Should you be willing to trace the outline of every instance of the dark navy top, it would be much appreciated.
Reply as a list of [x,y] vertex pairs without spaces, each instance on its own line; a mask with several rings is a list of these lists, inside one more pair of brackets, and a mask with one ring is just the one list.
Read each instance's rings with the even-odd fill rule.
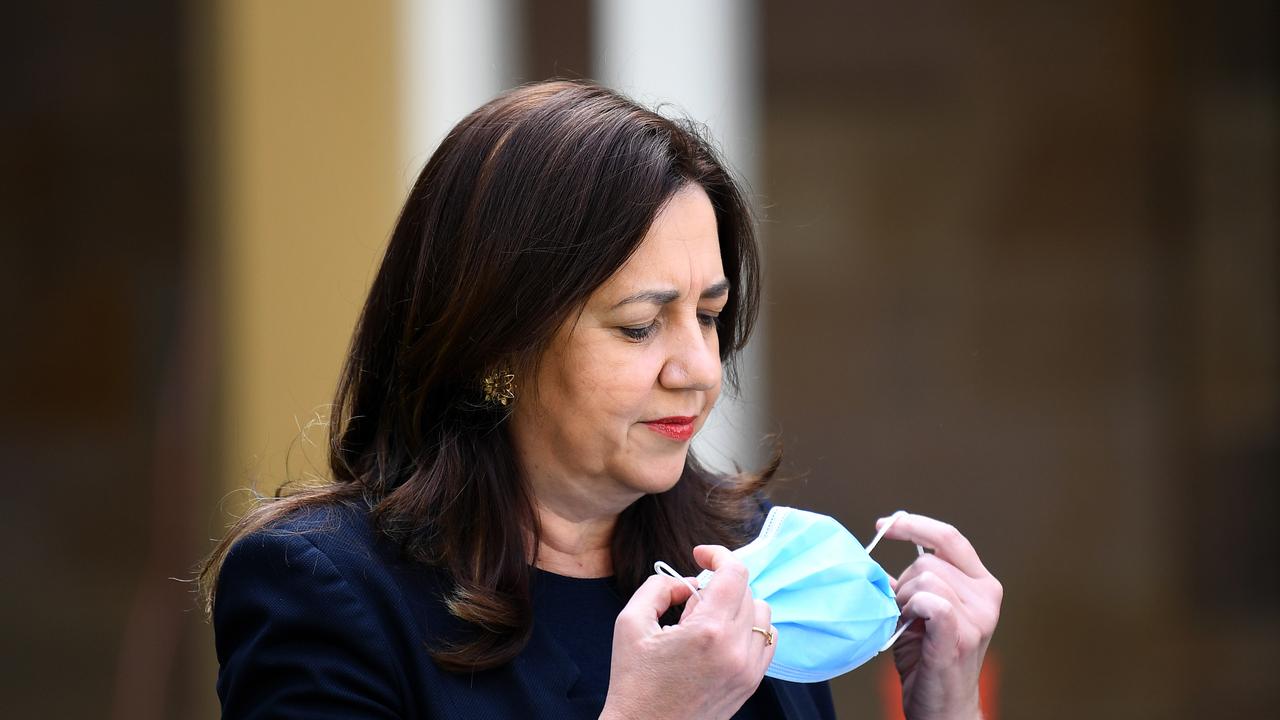
[[[224,718],[479,718],[598,718],[607,691],[614,619],[625,603],[607,579],[572,579],[540,571],[535,574],[535,622],[528,644],[512,661],[493,669],[463,674],[442,670],[431,660],[427,642],[458,636],[464,629],[443,604],[449,585],[441,570],[407,560],[371,523],[365,507],[341,505],[298,512],[267,530],[258,531],[236,542],[225,558],[212,614],[219,667],[217,687]],[[799,684],[766,678],[737,718],[835,718],[827,683]],[[682,703],[683,699],[657,695],[653,703]]]

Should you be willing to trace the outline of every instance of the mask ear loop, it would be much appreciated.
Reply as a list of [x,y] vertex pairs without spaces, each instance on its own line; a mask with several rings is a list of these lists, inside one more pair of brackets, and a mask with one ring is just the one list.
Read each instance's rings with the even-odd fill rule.
[[[901,517],[907,514],[905,510],[900,510],[894,513],[868,544],[864,549],[869,555],[872,551],[896,521]],[[912,623],[906,623],[899,628],[877,652],[882,652],[892,646],[901,636],[910,625]],[[918,556],[925,554],[922,545],[916,544]]]
[[[908,513],[904,510],[899,510],[894,513],[868,544],[864,548],[869,555],[893,525],[899,519]],[[924,550],[921,545],[916,544],[918,555],[924,555]]]
[[699,590],[682,575],[668,564],[660,560],[654,563],[655,574],[663,574],[678,580],[690,589],[695,597],[701,600]]

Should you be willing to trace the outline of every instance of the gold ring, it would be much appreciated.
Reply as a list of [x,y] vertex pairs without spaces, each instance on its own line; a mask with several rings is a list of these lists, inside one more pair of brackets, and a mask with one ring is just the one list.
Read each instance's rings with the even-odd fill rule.
[[752,626],[751,631],[761,633],[765,639],[766,647],[774,644],[776,640],[776,630],[771,627],[767,630],[756,626]]

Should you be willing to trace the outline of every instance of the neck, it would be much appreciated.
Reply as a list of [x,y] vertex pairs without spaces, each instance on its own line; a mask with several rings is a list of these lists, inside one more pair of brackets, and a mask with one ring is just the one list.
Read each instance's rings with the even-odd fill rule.
[[591,517],[574,517],[537,498],[535,504],[541,532],[535,565],[544,570],[565,576],[582,578],[603,577],[613,574],[611,544],[618,513],[606,513]]
[[536,567],[556,574],[581,578],[605,577],[614,574],[612,560],[612,541],[619,514],[644,494],[623,489],[600,478],[566,472],[553,462],[541,462],[522,453],[521,463],[539,525],[539,542],[536,554],[531,560]]
[[610,493],[603,490],[598,480],[587,478],[567,478],[555,473],[539,472],[535,466],[527,476],[540,530],[539,545],[533,563],[543,570],[566,576],[583,578],[611,576],[614,571],[611,552],[613,537],[619,514],[640,497],[640,493]]

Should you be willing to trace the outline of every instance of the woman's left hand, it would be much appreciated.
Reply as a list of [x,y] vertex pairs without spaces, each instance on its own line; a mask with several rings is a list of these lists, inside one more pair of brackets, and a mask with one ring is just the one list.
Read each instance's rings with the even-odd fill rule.
[[[1002,585],[984,566],[970,542],[953,526],[924,516],[903,513],[884,537],[912,542],[936,551],[919,557],[892,583],[904,622],[912,623],[894,645],[895,662],[902,681],[904,713],[911,720],[980,718],[978,683],[983,659],[999,617],[1003,593]],[[877,521],[877,530],[889,520],[884,517]]]

